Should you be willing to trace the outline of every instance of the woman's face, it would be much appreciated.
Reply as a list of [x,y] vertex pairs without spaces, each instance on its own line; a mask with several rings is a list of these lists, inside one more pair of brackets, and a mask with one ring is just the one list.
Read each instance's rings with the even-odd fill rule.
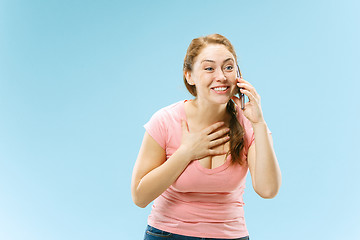
[[237,83],[236,74],[237,72],[235,59],[233,55],[224,45],[218,44],[210,44],[204,48],[196,58],[193,64],[193,68],[191,72],[186,74],[187,81],[191,85],[196,85],[197,97],[200,100],[206,100],[212,103],[223,104],[227,103],[236,92],[237,88],[236,83]]

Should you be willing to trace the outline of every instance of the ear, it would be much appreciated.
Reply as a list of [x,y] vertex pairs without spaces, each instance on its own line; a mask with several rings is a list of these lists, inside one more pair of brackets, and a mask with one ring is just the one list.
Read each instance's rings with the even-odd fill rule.
[[189,85],[195,85],[194,81],[192,79],[191,72],[187,71],[185,71],[184,74],[187,81]]

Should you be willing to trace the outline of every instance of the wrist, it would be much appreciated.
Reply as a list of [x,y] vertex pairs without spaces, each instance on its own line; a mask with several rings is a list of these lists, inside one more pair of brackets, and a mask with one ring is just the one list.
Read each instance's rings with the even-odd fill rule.
[[257,128],[262,128],[267,127],[267,125],[265,121],[259,121],[261,122],[252,123],[252,126],[254,130]]
[[190,162],[193,158],[191,151],[186,145],[180,145],[180,146],[177,150],[176,152],[182,156],[182,160],[183,159],[188,162]]

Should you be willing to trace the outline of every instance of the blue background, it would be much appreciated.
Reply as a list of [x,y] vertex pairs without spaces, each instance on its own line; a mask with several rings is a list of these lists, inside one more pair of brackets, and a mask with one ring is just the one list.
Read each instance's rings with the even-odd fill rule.
[[279,194],[272,200],[262,199],[253,191],[249,174],[245,194],[245,216],[251,239],[357,239],[360,235],[359,153],[360,111],[358,69],[360,65],[359,2],[354,0],[278,1],[136,1],[2,0],[0,4],[0,240],[142,239],[151,205],[142,210],[132,202],[130,188],[132,171],[144,132],[143,126],[155,111],[174,102],[190,98],[182,81],[182,64],[188,45],[193,38],[213,33],[219,33],[229,38],[235,47],[244,78],[254,85],[261,97],[263,113],[274,139],[274,146],[282,172],[283,182]]

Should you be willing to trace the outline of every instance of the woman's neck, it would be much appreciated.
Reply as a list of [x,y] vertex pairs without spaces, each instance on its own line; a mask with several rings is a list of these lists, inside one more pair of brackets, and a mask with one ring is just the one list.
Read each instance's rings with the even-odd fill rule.
[[194,100],[190,101],[193,111],[191,111],[191,118],[199,124],[208,126],[216,122],[223,121],[224,121],[227,126],[229,121],[230,120],[229,115],[226,109],[226,104],[213,104],[208,102],[202,101],[198,100],[200,99],[195,98]]

